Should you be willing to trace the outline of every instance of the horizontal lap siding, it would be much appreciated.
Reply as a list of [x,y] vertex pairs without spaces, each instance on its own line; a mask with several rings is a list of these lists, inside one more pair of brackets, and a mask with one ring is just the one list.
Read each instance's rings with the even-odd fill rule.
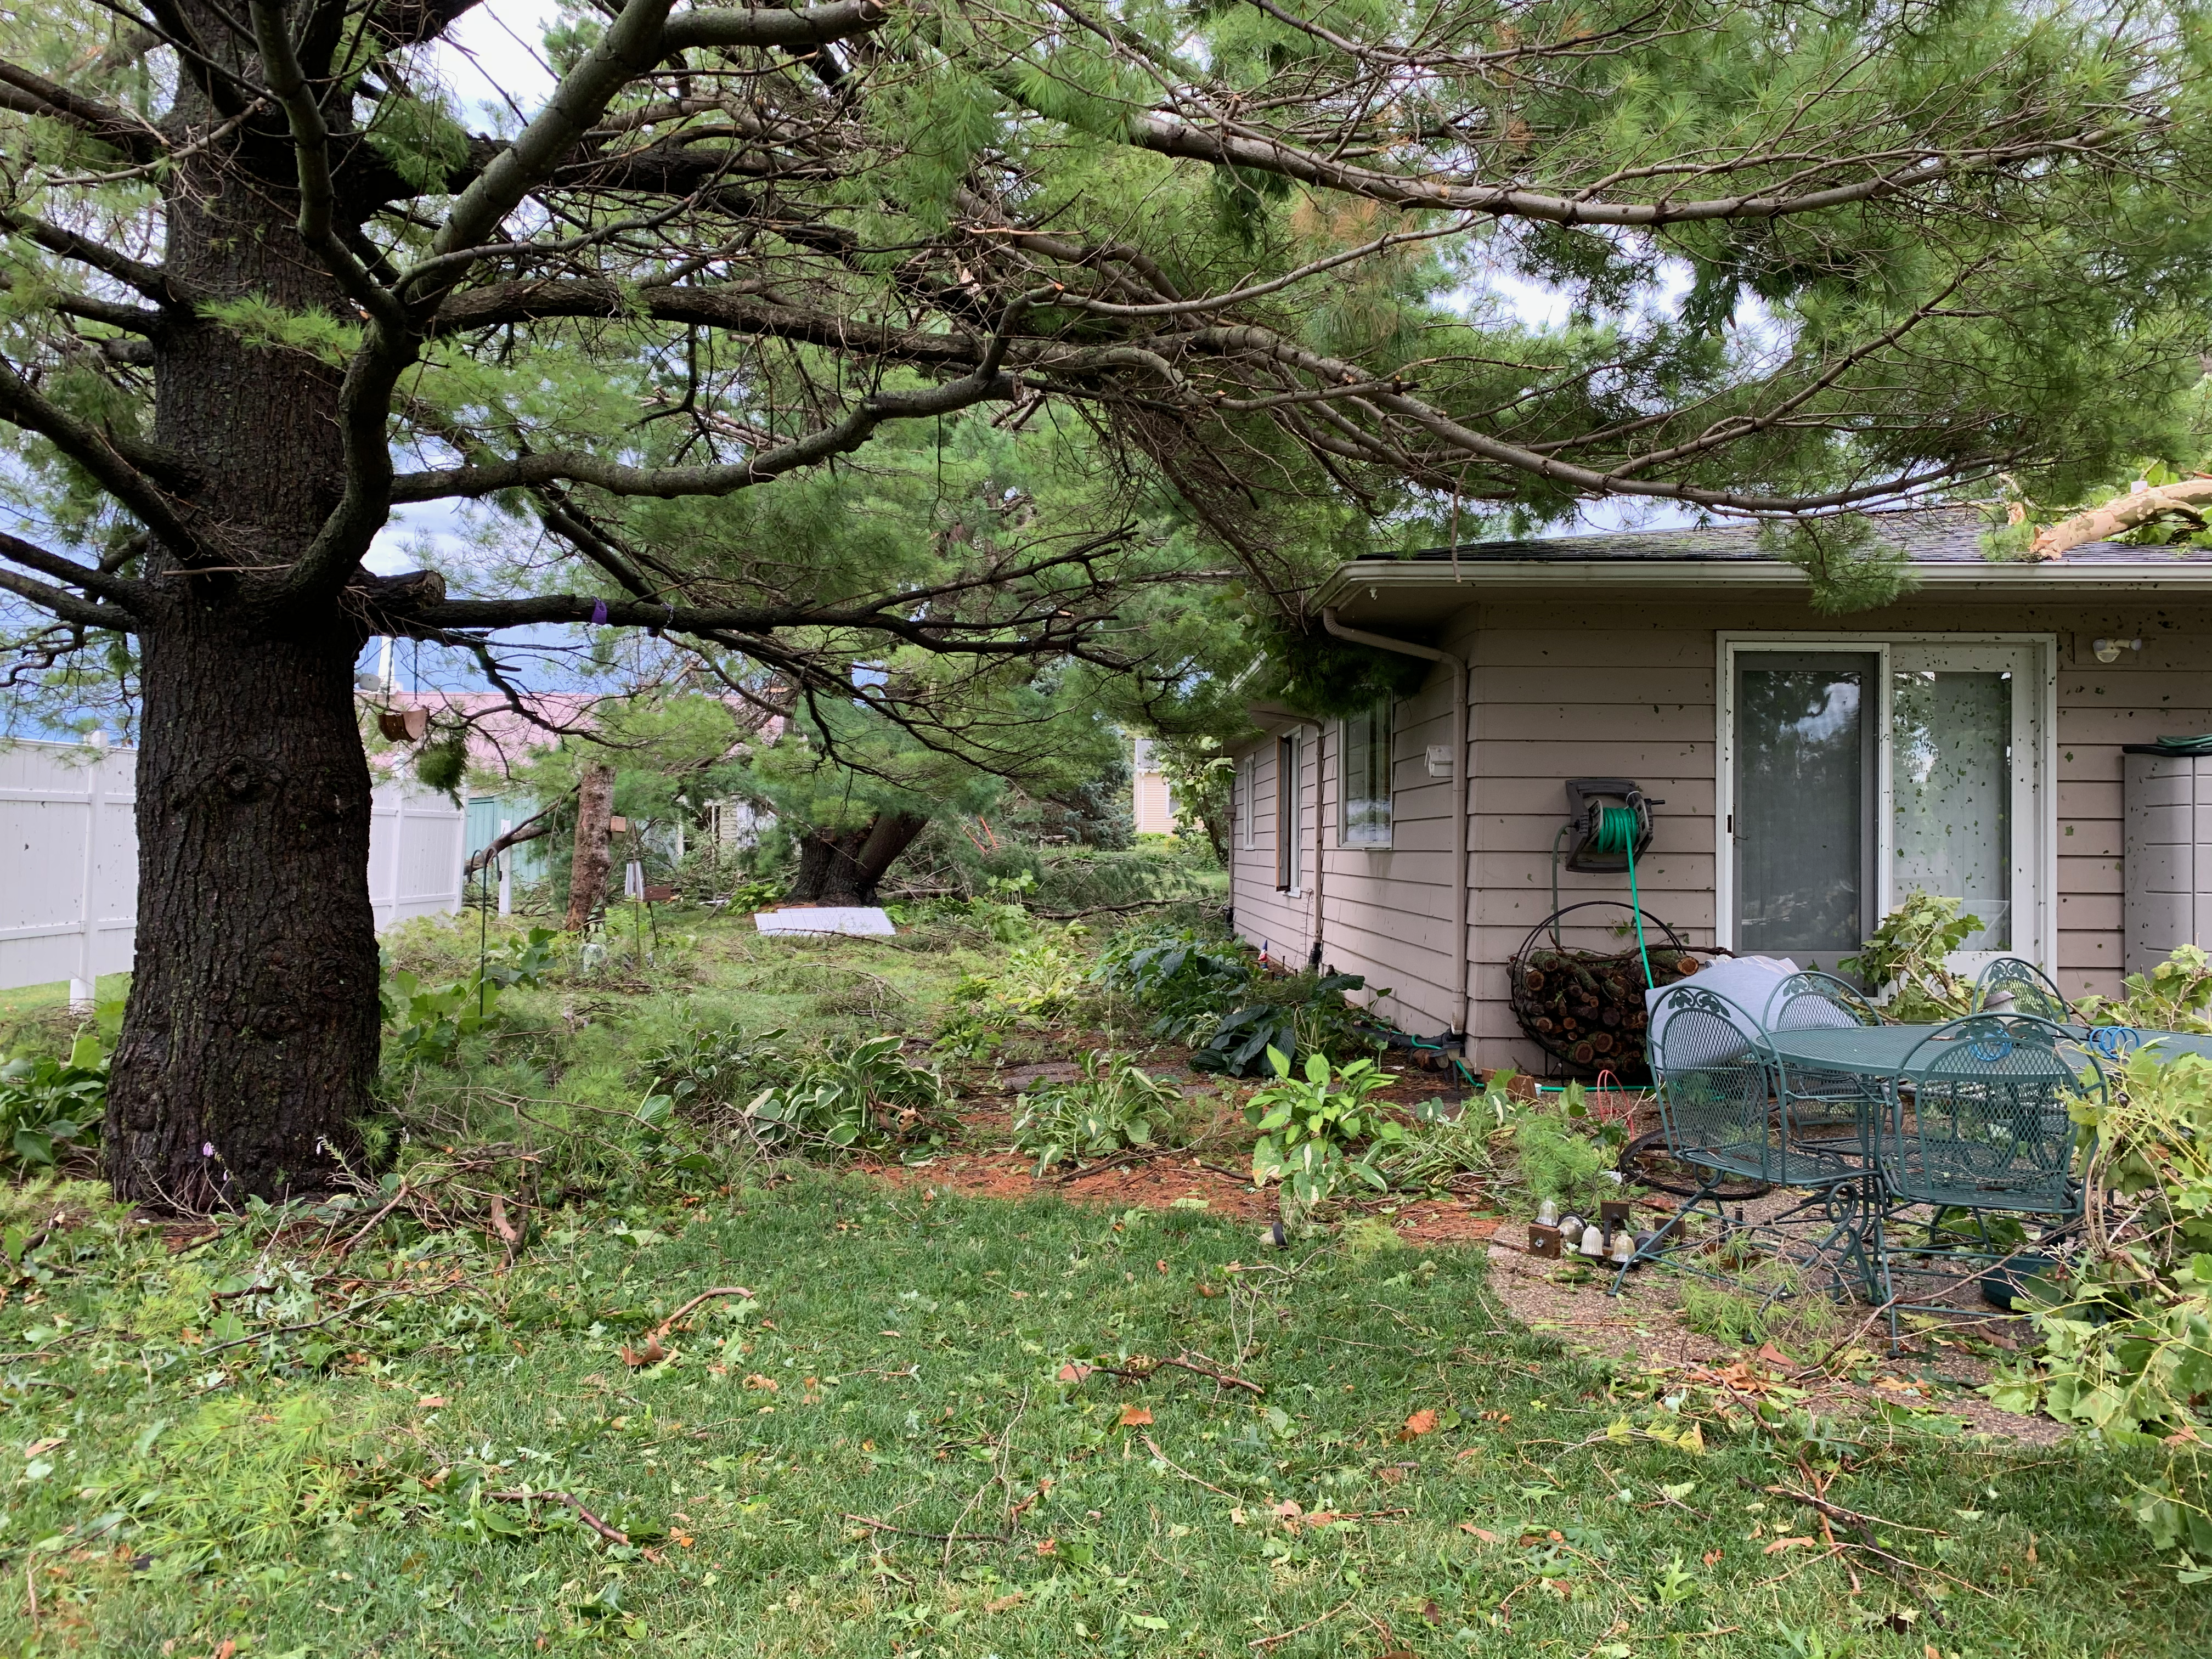
[[[1544,1069],[1549,1062],[1520,1030],[1510,1007],[1506,962],[1553,908],[1552,851],[1567,810],[1565,780],[1577,776],[1631,777],[1657,799],[1652,848],[1638,860],[1638,891],[1644,907],[1692,943],[1711,943],[1712,936],[1715,730],[1713,623],[1684,608],[1660,605],[1633,614],[1583,599],[1486,605],[1475,653],[1476,806],[1473,832],[1474,1042],[1478,1063]],[[1557,902],[1620,901],[1569,918],[1565,943],[1611,951],[1632,944],[1609,931],[1628,917],[1626,875],[1570,872],[1561,866]]]
[[[2076,624],[2082,630],[2063,643],[2057,686],[2059,933],[2056,976],[2067,994],[2118,994],[2123,979],[2124,829],[2123,747],[2168,734],[2212,732],[2212,617],[2176,610],[2148,610]],[[2142,652],[2125,651],[2110,665],[2095,662],[2090,640],[2096,636],[2143,639]]]

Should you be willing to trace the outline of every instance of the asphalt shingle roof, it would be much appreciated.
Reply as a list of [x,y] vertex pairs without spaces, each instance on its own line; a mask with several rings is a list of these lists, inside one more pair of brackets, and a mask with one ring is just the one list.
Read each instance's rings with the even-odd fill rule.
[[[1757,524],[1724,523],[1692,528],[1617,532],[1578,536],[1516,538],[1461,544],[1456,556],[1463,562],[1583,562],[1614,560],[1759,562],[1772,557],[1760,547]],[[1884,540],[1904,544],[1915,563],[1984,563],[1983,538],[1988,521],[1972,507],[1885,511],[1868,515]],[[2066,552],[2063,562],[2076,565],[2212,561],[2212,549],[2151,547],[2100,541],[2079,546]],[[1409,556],[1421,562],[1448,562],[1455,556],[1449,548],[1419,550]]]

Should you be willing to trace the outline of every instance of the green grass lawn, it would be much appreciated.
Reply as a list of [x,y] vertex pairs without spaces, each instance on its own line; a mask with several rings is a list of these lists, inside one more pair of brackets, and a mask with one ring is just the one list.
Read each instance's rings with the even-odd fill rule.
[[[1875,1430],[1717,1412],[1711,1394],[1573,1361],[1497,1313],[1477,1255],[1328,1246],[1285,1258],[1209,1214],[963,1202],[806,1171],[675,1209],[636,1205],[565,1215],[507,1272],[471,1234],[350,1257],[356,1319],[214,1351],[216,1342],[285,1322],[289,1253],[247,1228],[173,1256],[152,1231],[97,1221],[43,1250],[4,1308],[7,1430],[0,1637],[12,1651],[167,1655],[520,1654],[592,1642],[644,1654],[1356,1654],[2185,1655],[2212,1640],[2204,1590],[2176,1587],[2117,1506],[2126,1471],[2095,1454],[2008,1449],[1902,1425]],[[1880,1518],[1870,1550],[1828,1554],[1814,1513],[1761,1487],[1823,1483],[1832,1504]],[[1184,1371],[1063,1380],[1069,1364],[1198,1352],[1265,1390],[1257,1395]],[[714,1299],[642,1365],[646,1333],[697,1292],[734,1285],[757,1296]],[[485,1493],[562,1490],[633,1540],[610,1545],[558,1503],[487,1499]]]
[[[1785,1389],[1748,1411],[1691,1379],[1572,1356],[1499,1311],[1480,1249],[1407,1250],[1372,1224],[1280,1252],[1205,1208],[1114,1213],[1059,1200],[971,1200],[801,1163],[760,1161],[728,1139],[661,1140],[633,1118],[655,1048],[697,1030],[790,1029],[793,1042],[930,1031],[975,997],[959,980],[1010,959],[987,933],[949,923],[890,941],[759,939],[740,921],[665,918],[662,952],[516,991],[453,1066],[388,1073],[383,1152],[418,1197],[369,1226],[390,1186],[311,1216],[253,1213],[202,1237],[130,1223],[86,1187],[0,1190],[0,1652],[215,1659],[561,1652],[586,1644],[644,1654],[1406,1656],[2071,1656],[2187,1655],[2212,1650],[2211,1590],[2178,1583],[2122,1507],[2141,1465],[2087,1446],[2031,1450],[1973,1439],[1934,1409],[1873,1421],[1812,1420]],[[416,925],[392,945],[428,981],[474,963],[475,928]],[[1063,1056],[1077,1037],[1057,1027],[1009,1032],[998,1061]],[[695,1295],[735,1285],[757,1294],[711,1298],[655,1346],[652,1333]],[[962,1062],[970,1091],[1002,1110],[986,1057]],[[1135,1029],[1127,1010],[1091,1007],[1083,1030]],[[52,1017],[31,1010],[10,1030],[48,1041]],[[1839,1548],[1797,1493],[1824,1495]]]

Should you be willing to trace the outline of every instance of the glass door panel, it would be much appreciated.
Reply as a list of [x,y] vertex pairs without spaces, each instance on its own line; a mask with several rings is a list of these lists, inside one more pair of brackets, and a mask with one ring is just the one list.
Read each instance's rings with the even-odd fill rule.
[[1735,654],[1731,805],[1734,871],[1734,948],[1740,952],[1790,957],[1802,966],[1834,967],[1838,958],[1857,951],[1875,921],[1875,813],[1882,663],[1877,653],[1744,651]]
[[1893,807],[1889,891],[1899,904],[1916,890],[1963,901],[1965,913],[1979,919],[1983,926],[1962,942],[1963,951],[2005,951],[2014,947],[2014,866],[2013,830],[2014,676],[2009,672],[1948,672],[1929,668],[1896,668],[1892,674],[1891,782]]

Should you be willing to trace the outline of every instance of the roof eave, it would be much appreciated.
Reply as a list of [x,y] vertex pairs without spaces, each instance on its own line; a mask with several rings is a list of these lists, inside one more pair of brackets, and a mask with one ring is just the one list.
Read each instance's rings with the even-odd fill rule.
[[[1617,558],[1579,560],[1464,560],[1458,562],[1386,559],[1353,561],[1340,568],[1316,595],[1319,606],[1355,605],[1361,591],[1468,590],[1470,598],[1487,590],[1603,590],[1610,593],[1690,590],[1801,592],[1809,585],[1806,574],[1794,566],[1771,560]],[[2185,592],[2212,594],[2212,562],[2148,562],[2073,563],[2061,560],[2033,562],[1932,562],[1916,564],[1922,592],[1985,592],[2026,595],[2060,591]]]

